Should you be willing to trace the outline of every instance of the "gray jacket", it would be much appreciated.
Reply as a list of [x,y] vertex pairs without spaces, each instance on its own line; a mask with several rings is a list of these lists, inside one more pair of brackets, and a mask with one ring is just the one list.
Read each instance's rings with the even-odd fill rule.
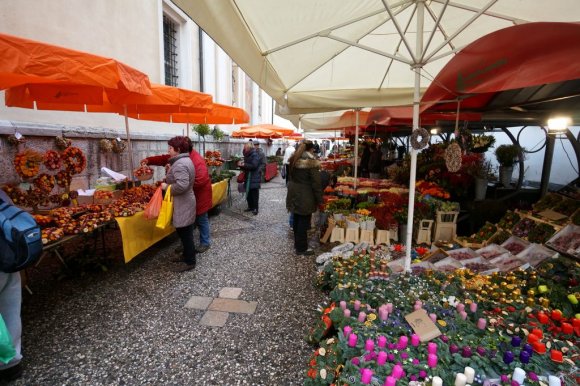
[[196,199],[192,189],[195,177],[195,169],[188,153],[181,153],[169,159],[171,166],[166,176],[166,181],[171,187],[171,193],[173,197],[173,216],[172,223],[174,227],[179,228],[187,226],[195,222],[196,214]]

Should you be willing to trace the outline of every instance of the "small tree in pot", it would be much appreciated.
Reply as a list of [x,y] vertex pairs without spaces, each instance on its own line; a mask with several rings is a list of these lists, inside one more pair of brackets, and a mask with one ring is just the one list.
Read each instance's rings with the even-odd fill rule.
[[510,145],[504,144],[496,148],[495,152],[496,158],[500,166],[500,182],[506,187],[511,187],[511,179],[513,171],[513,166],[516,161],[520,151],[517,145]]

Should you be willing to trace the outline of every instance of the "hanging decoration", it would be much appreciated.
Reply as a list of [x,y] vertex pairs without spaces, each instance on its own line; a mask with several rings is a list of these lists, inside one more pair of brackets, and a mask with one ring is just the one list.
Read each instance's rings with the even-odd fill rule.
[[45,154],[44,155],[44,164],[47,169],[52,171],[60,169],[62,163],[61,162],[61,158],[59,153],[53,150],[47,150]]
[[85,169],[87,161],[81,149],[76,147],[67,147],[64,151],[62,155],[62,159],[64,163],[66,170],[71,174],[79,174]]
[[452,142],[445,151],[445,160],[448,171],[455,173],[461,169],[462,161],[462,152],[461,148],[457,142]]
[[413,132],[410,140],[412,148],[416,150],[420,150],[426,147],[429,143],[430,136],[428,131],[424,128],[418,128],[413,131]]
[[43,160],[43,155],[35,150],[30,149],[26,149],[15,156],[14,161],[14,165],[15,169],[19,176],[25,179],[34,177],[38,174],[40,169],[40,165]]
[[127,145],[126,141],[122,140],[119,138],[116,139],[111,141],[112,143],[112,148],[113,152],[120,154],[121,153],[126,149]]
[[113,145],[109,139],[101,139],[99,142],[99,147],[102,153],[109,153],[113,151]]
[[40,173],[33,181],[33,185],[44,195],[49,195],[55,185],[55,177],[51,175],[49,175],[45,173]]
[[56,136],[58,137],[55,137],[55,145],[58,149],[63,150],[67,148],[72,144],[71,140],[68,139],[63,136],[61,137]]
[[13,135],[9,135],[7,138],[7,142],[12,146],[17,146],[25,142],[26,141],[23,135],[18,132],[17,132]]
[[72,176],[70,172],[67,170],[60,170],[55,176],[57,185],[60,187],[64,188],[68,188],[69,187],[72,180]]

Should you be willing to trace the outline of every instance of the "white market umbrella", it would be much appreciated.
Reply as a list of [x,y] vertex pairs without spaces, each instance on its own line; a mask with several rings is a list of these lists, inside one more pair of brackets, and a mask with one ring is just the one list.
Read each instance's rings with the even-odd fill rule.
[[[218,0],[174,0],[249,76],[279,104],[279,111],[288,114],[295,114],[377,106],[413,105],[413,128],[417,130],[419,119],[419,103],[422,92],[445,64],[463,47],[488,33],[517,24],[539,21],[576,21],[580,12],[580,1],[574,0],[434,0]],[[406,244],[411,245],[416,159],[417,151],[412,150],[408,226]],[[410,270],[410,248],[407,248],[406,270]]]

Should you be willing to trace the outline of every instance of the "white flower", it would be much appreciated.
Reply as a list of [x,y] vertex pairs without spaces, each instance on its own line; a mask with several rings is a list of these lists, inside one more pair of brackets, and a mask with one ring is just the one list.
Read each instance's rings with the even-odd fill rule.
[[319,355],[321,356],[325,356],[326,352],[326,350],[325,349],[321,347],[320,349],[319,347]]
[[320,372],[320,376],[322,379],[326,379],[327,375],[327,373],[326,369],[321,369]]

